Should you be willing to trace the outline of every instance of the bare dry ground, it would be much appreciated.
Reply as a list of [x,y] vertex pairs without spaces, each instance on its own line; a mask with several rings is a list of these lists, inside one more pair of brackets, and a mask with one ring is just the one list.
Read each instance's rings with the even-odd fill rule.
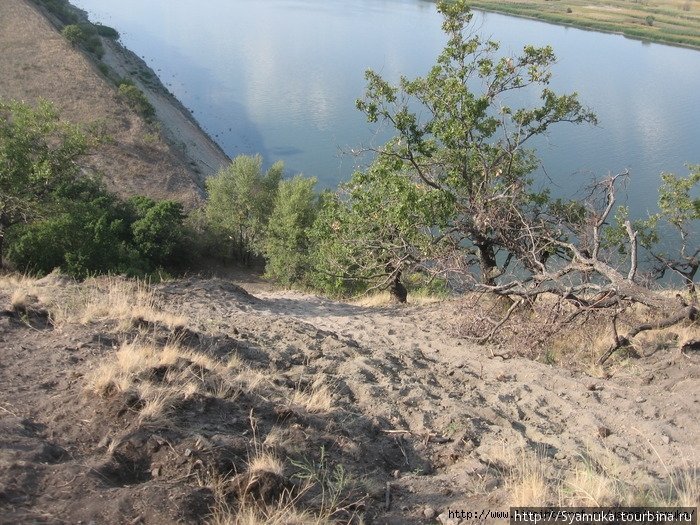
[[[21,100],[31,103],[43,98],[55,104],[64,119],[78,123],[99,123],[109,138],[86,162],[88,168],[103,174],[110,189],[123,196],[142,194],[157,198],[175,198],[190,205],[200,198],[203,177],[214,172],[228,160],[225,155],[196,125],[174,99],[156,91],[148,91],[148,87],[137,81],[155,106],[163,129],[163,138],[154,127],[147,124],[118,98],[115,87],[104,78],[92,61],[71,46],[28,0],[1,0],[0,5],[0,98]],[[135,56],[105,39],[106,59],[120,72],[144,67]]]
[[[153,286],[106,277],[78,284],[56,274],[37,281],[9,276],[0,279],[0,523],[380,523],[385,524],[460,523],[444,514],[450,510],[505,512],[511,504],[698,504],[698,468],[700,355],[665,348],[645,358],[623,361],[595,376],[518,358],[502,359],[451,335],[460,314],[460,302],[450,301],[421,306],[364,307],[303,294],[252,287],[253,295],[228,280],[191,278]],[[462,523],[505,523],[488,515]]]

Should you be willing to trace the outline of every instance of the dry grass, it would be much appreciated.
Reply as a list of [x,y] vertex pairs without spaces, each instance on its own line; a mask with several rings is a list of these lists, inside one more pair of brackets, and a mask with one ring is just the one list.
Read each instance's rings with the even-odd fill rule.
[[[695,468],[690,467],[674,472],[668,470],[662,461],[661,465],[667,476],[660,482],[654,479],[638,480],[625,479],[621,474],[623,470],[612,453],[597,454],[594,458],[589,451],[571,474],[555,482],[558,488],[560,505],[596,507],[623,506],[688,507],[697,506],[700,502],[700,479]],[[653,450],[653,445],[649,444]]]
[[10,306],[15,310],[20,310],[24,309],[40,298],[41,295],[35,279],[27,276],[18,274],[6,274],[0,276],[0,289],[9,292],[10,296]]
[[538,450],[536,454],[532,455],[527,454],[524,450],[521,450],[519,459],[514,467],[512,468],[510,477],[507,483],[507,489],[510,495],[510,504],[513,506],[544,506],[550,502],[551,490],[544,469],[543,452]]
[[86,281],[83,294],[82,305],[74,312],[66,312],[69,317],[72,313],[78,322],[85,324],[93,322],[109,320],[117,321],[121,329],[129,328],[138,320],[161,324],[168,328],[172,329],[186,326],[187,318],[168,310],[163,301],[158,298],[148,284],[142,281],[111,277]]
[[568,505],[594,507],[612,506],[620,502],[622,489],[621,484],[607,473],[596,469],[589,464],[581,464],[575,470],[563,483],[560,490],[561,497]]
[[244,392],[254,392],[265,379],[261,373],[249,370],[241,365],[231,367],[225,362],[216,360],[205,354],[181,348],[175,342],[160,347],[135,340],[121,345],[112,360],[104,364],[93,373],[88,382],[88,389],[103,396],[118,392],[134,392],[140,401],[138,410],[140,423],[162,421],[177,404],[196,395],[200,395],[234,401]]
[[265,472],[271,473],[281,477],[284,477],[284,463],[274,454],[267,452],[258,452],[249,462],[248,467],[248,471],[253,475]]
[[291,408],[299,407],[310,413],[321,414],[330,413],[333,409],[333,391],[327,384],[323,383],[323,379],[319,378],[309,387],[305,389],[299,388],[294,391],[289,399],[288,403]]
[[248,506],[235,510],[223,504],[217,506],[212,516],[208,521],[208,525],[329,525],[335,523],[328,518],[317,516],[309,512],[297,510],[292,503],[269,506]]

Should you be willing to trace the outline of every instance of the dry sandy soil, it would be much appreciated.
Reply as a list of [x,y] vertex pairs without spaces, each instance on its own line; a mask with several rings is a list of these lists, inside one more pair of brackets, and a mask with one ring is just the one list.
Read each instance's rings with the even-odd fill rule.
[[0,489],[0,523],[389,523],[506,523],[485,513],[477,520],[449,520],[448,510],[504,512],[513,504],[698,504],[698,443],[700,439],[700,356],[669,349],[615,366],[596,377],[519,358],[505,360],[451,335],[461,315],[458,301],[419,306],[366,307],[246,284],[252,294],[228,280],[192,278],[164,283],[149,289],[131,281],[103,278],[79,284],[54,274],[36,282],[9,276],[0,279]]
[[[34,102],[43,98],[55,104],[64,119],[81,124],[100,123],[110,140],[103,144],[86,160],[86,167],[103,175],[110,189],[123,196],[142,194],[157,198],[174,198],[191,205],[201,197],[204,177],[216,171],[229,160],[218,146],[198,128],[187,111],[156,82],[151,89],[135,76],[134,80],[144,91],[156,108],[157,118],[161,124],[162,134],[145,122],[119,99],[116,89],[99,71],[95,63],[81,52],[72,47],[29,0],[1,0],[0,5],[0,98]],[[108,39],[102,39],[106,49],[104,61],[120,74],[142,71],[147,66],[134,55]]]

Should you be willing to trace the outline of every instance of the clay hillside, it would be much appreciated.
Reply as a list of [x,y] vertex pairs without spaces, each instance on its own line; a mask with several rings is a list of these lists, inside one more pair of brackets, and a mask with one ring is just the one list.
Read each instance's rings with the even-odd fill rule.
[[[78,49],[73,48],[52,24],[51,16],[28,0],[1,0],[0,5],[0,98],[33,102],[43,99],[53,102],[62,118],[76,123],[97,124],[107,139],[86,162],[86,167],[102,174],[109,188],[123,196],[142,194],[157,198],[172,198],[191,204],[200,197],[204,177],[215,172],[228,161],[225,154],[201,131],[182,106],[168,94],[142,61],[110,39],[102,38],[105,52],[102,62],[107,75],[100,71],[97,61]],[[144,92],[155,109],[158,125],[148,124],[119,97],[113,78],[128,77]]]

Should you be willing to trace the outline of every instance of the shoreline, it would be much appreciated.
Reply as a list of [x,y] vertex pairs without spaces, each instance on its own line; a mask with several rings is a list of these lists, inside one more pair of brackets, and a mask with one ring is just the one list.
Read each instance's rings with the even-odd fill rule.
[[663,45],[697,51],[700,51],[700,44],[696,45],[662,39],[657,39],[629,34],[623,30],[606,29],[601,27],[597,27],[594,22],[590,26],[573,22],[566,22],[553,19],[545,14],[539,16],[490,7],[484,7],[478,4],[470,6],[473,11],[479,11],[483,13],[491,13],[550,24],[585,31],[622,36],[628,39],[638,41],[642,43]]
[[[156,120],[161,126],[161,132],[174,149],[196,164],[195,169],[201,176],[202,185],[206,176],[215,174],[218,170],[230,162],[230,158],[213,138],[204,130],[196,119],[180,100],[165,87],[157,73],[141,58],[118,41],[103,39],[105,54],[102,60],[113,71],[121,76],[130,78],[144,93],[156,110]],[[144,73],[148,81],[143,80]],[[134,68],[139,73],[133,74]]]
[[[156,72],[144,60],[118,40],[100,37],[105,53],[100,60],[88,53],[82,53],[98,70],[101,63],[109,68],[108,74],[101,70],[101,76],[112,86],[118,84],[120,78],[131,80],[144,94],[156,111],[155,120],[159,126],[159,132],[175,153],[182,158],[198,178],[200,189],[204,192],[204,182],[207,177],[215,174],[232,160],[221,147],[202,127],[193,115],[175,95],[168,90]],[[59,28],[63,25],[53,14],[32,0],[31,2],[52,26]],[[69,0],[67,5],[87,23],[91,23],[88,12],[72,4]]]

